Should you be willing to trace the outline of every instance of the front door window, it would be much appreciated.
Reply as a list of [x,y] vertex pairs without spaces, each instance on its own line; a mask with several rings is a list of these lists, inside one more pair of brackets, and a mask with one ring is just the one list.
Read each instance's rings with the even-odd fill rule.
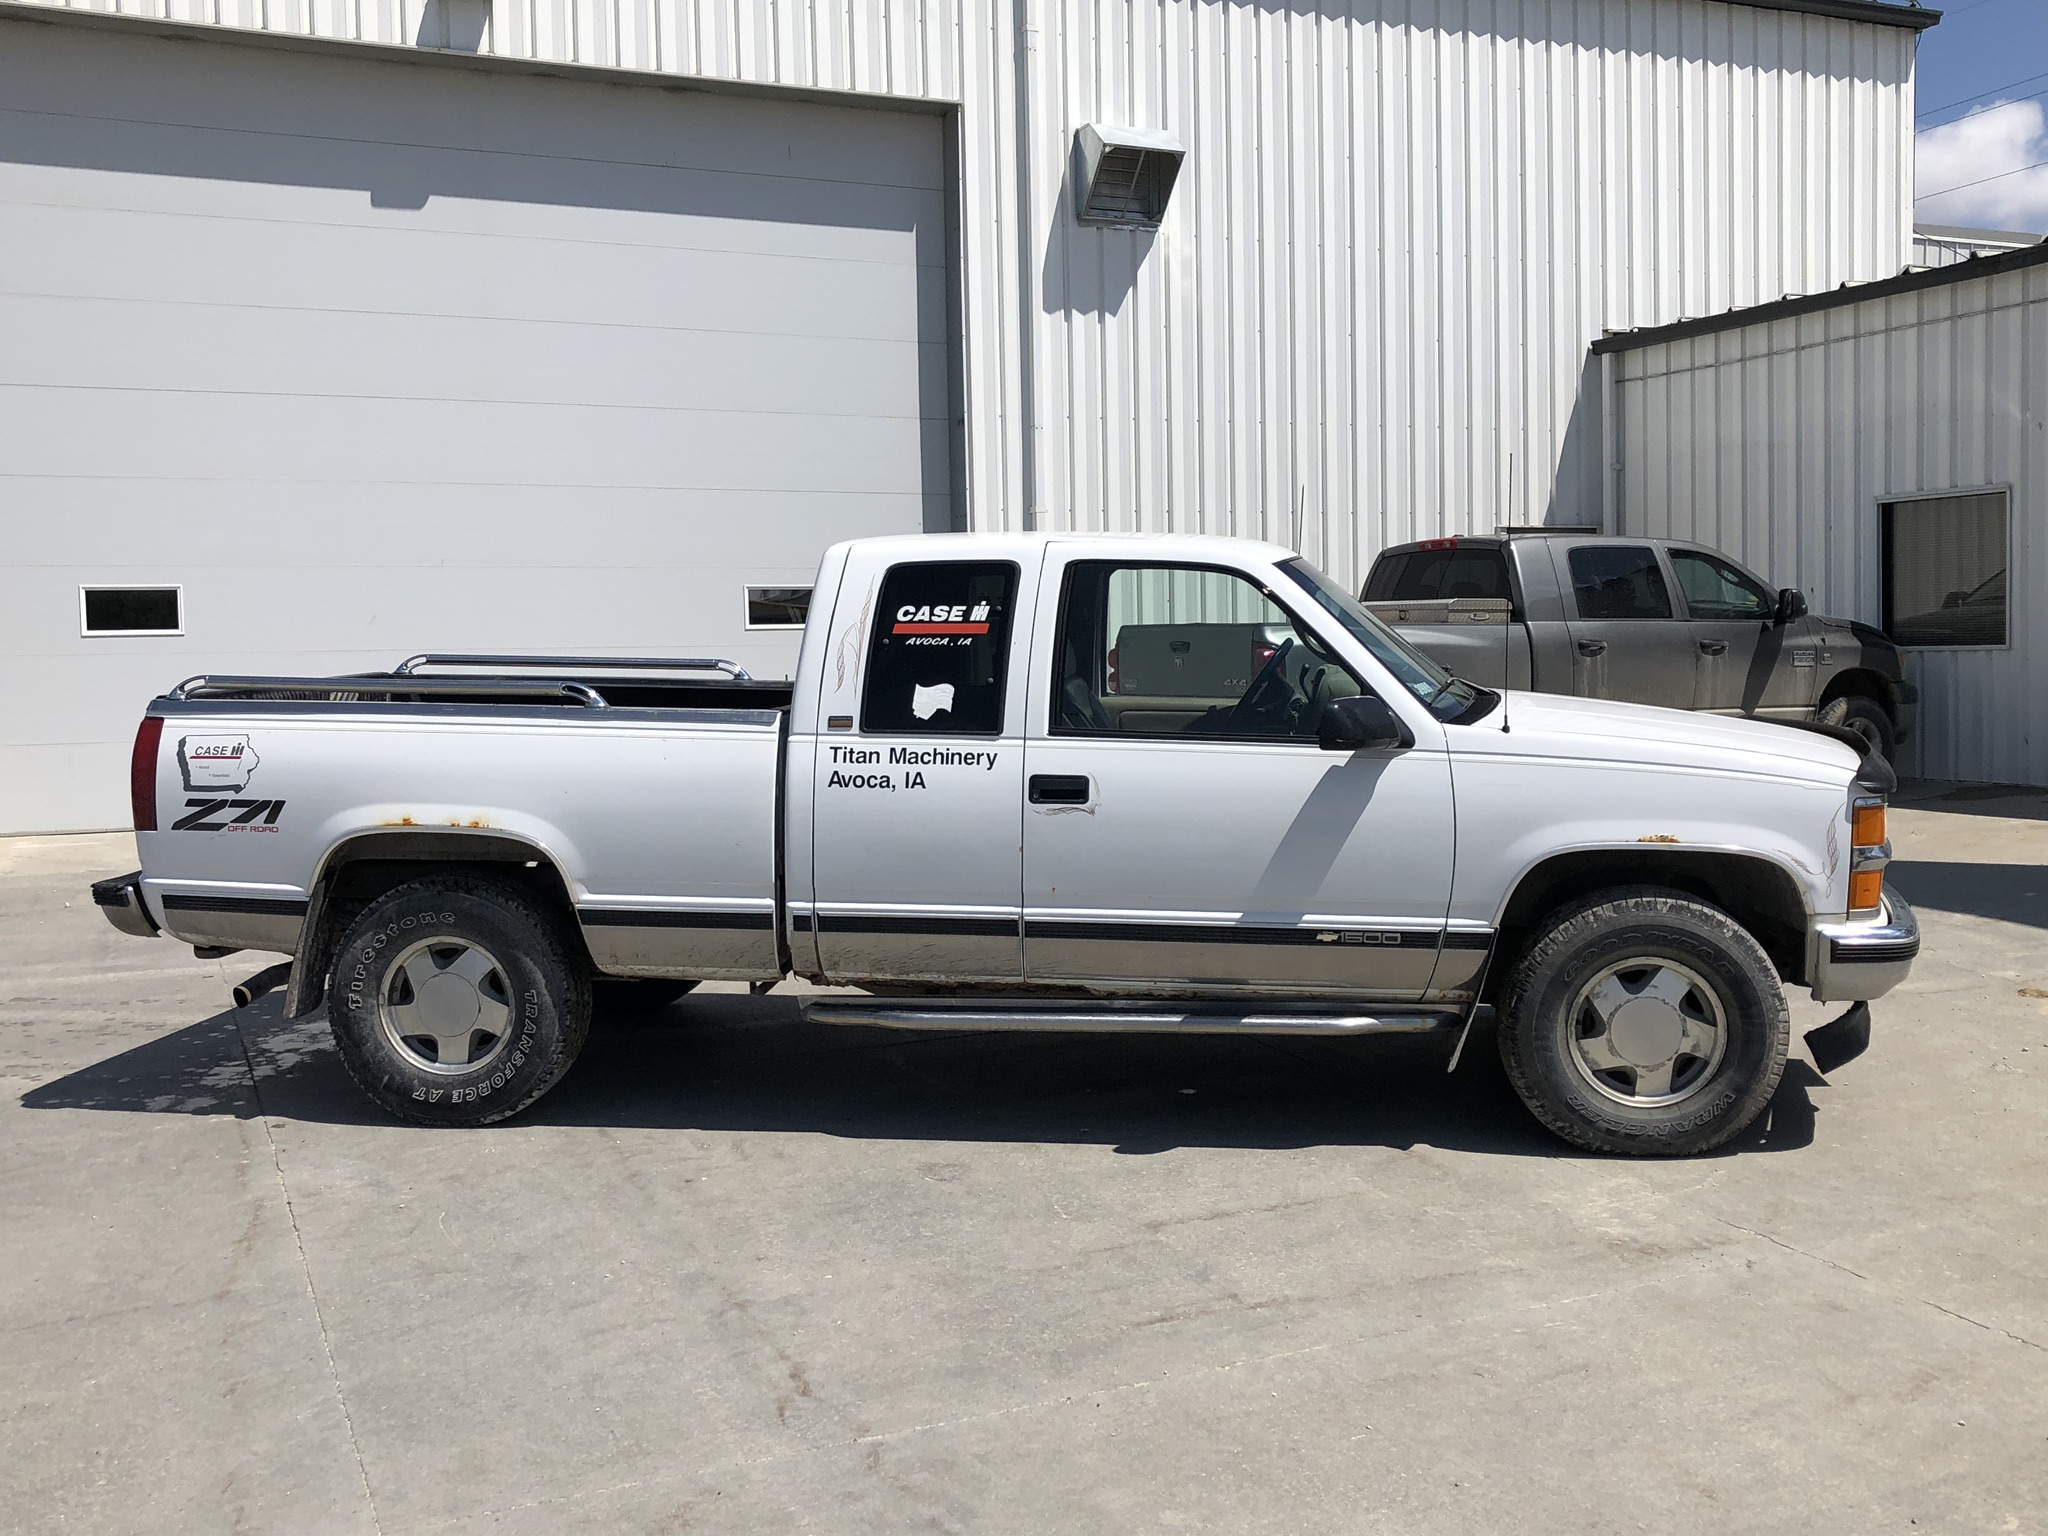
[[1052,709],[1053,731],[1061,735],[1186,736],[1313,742],[1322,713],[1332,700],[1361,692],[1361,685],[1312,632],[1302,629],[1267,591],[1237,573],[1199,567],[1118,564],[1092,561],[1072,565],[1062,607]]

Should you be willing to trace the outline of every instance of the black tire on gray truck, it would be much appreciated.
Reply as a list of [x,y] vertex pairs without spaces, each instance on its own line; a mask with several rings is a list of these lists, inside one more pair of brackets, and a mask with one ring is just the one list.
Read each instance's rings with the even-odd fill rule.
[[400,1118],[431,1125],[478,1125],[503,1120],[533,1103],[561,1078],[583,1047],[591,1015],[590,985],[551,918],[529,895],[509,883],[468,876],[426,878],[391,890],[362,912],[337,948],[329,989],[328,1014],[336,1045],[351,1075],[378,1104]]
[[1874,749],[1888,762],[1895,760],[1897,745],[1896,730],[1888,713],[1878,701],[1864,695],[1844,695],[1827,702],[1817,711],[1816,718],[1820,723],[1849,729],[1864,740],[1868,749]]
[[1743,1131],[1769,1103],[1784,1069],[1790,1032],[1788,1012],[1775,968],[1755,938],[1720,909],[1668,889],[1630,888],[1602,892],[1553,915],[1515,966],[1501,997],[1499,1039],[1502,1058],[1512,1084],[1536,1118],[1567,1141],[1592,1151],[1676,1157],[1710,1150]]

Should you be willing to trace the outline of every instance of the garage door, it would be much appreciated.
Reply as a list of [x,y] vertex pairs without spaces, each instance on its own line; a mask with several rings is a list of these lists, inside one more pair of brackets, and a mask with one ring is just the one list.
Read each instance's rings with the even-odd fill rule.
[[348,671],[435,649],[727,654],[772,677],[794,663],[791,631],[748,627],[747,588],[801,588],[823,546],[841,537],[947,527],[951,517],[941,123],[931,116],[353,59],[0,21],[0,455],[7,555],[0,581],[0,653],[11,682],[0,718],[0,832],[124,825],[126,745],[146,699],[195,671]]

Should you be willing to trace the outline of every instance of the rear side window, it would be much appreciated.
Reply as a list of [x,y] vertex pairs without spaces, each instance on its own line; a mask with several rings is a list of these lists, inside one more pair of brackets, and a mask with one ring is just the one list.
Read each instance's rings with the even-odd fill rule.
[[1505,559],[1497,548],[1460,548],[1442,550],[1419,550],[1386,558],[1377,564],[1369,580],[1364,600],[1417,602],[1461,598],[1513,599]]
[[1648,547],[1610,546],[1581,546],[1570,551],[1568,558],[1578,616],[1586,620],[1670,619],[1673,613],[1668,591],[1653,550]]
[[874,622],[860,729],[875,734],[999,735],[1003,724],[1003,694],[1018,568],[1008,562],[907,563],[892,568],[882,583]]

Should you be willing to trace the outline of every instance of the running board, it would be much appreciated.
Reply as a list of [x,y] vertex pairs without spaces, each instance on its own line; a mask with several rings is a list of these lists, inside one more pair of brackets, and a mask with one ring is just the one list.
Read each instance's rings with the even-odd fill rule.
[[1324,1007],[1250,1013],[1240,1005],[1088,1005],[1070,1000],[1025,999],[883,998],[868,999],[818,998],[802,1003],[805,1020],[822,1024],[920,1030],[1137,1033],[1236,1033],[1266,1035],[1379,1035],[1451,1032],[1463,1028],[1469,1010],[1402,1007],[1381,1008],[1370,1013]]

